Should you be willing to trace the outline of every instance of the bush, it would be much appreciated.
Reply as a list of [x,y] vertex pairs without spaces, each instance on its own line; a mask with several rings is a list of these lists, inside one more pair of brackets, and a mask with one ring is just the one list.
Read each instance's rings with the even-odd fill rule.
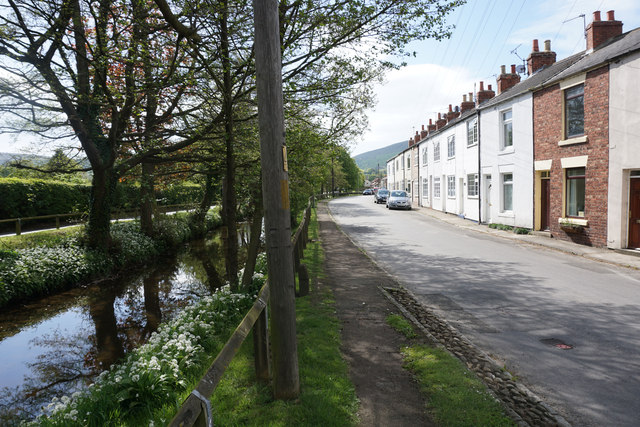
[[512,226],[502,224],[492,223],[488,225],[489,228],[502,230],[507,231],[511,231],[515,228]]
[[530,230],[526,228],[518,227],[514,229],[514,233],[522,235],[526,235],[530,234]]

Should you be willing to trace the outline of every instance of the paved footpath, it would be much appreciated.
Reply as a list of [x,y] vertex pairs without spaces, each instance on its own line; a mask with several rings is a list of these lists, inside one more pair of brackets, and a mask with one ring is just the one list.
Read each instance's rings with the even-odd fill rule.
[[396,286],[394,280],[377,266],[353,244],[347,236],[339,230],[329,215],[326,202],[318,204],[317,212],[322,245],[330,250],[325,250],[325,278],[322,283],[331,288],[335,296],[337,315],[342,324],[342,352],[349,365],[349,372],[360,402],[359,419],[362,426],[435,426],[426,411],[426,403],[410,373],[402,368],[402,357],[399,351],[402,346],[410,344],[406,338],[386,324],[385,319],[389,314],[398,312],[394,305],[382,294],[378,287]]

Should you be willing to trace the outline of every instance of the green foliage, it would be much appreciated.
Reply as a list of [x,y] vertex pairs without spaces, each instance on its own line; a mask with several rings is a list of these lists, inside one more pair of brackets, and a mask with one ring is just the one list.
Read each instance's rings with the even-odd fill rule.
[[[0,253],[0,307],[12,301],[25,299],[48,294],[85,282],[96,276],[131,265],[144,263],[161,253],[173,250],[179,245],[192,237],[189,214],[165,216],[157,221],[154,227],[154,238],[146,236],[140,229],[139,223],[134,221],[114,223],[111,228],[111,236],[114,242],[111,254],[88,249],[81,243],[85,238],[80,229],[69,231],[43,232],[0,239],[2,246]],[[215,211],[206,215],[205,224],[211,229],[219,224],[219,216]]]
[[[0,206],[0,219],[33,217],[38,216],[79,212],[86,212],[89,207],[89,200],[91,192],[91,186],[86,184],[78,184],[48,180],[36,179],[0,178],[0,194],[2,194],[2,202]],[[162,190],[156,191],[160,205],[186,204],[195,203],[200,200],[202,193],[201,187],[195,184],[187,182],[173,184]],[[123,184],[116,186],[113,203],[114,209],[131,210],[137,208],[140,203],[140,189],[138,185]]]
[[526,228],[518,227],[517,226],[514,230],[514,233],[522,235],[526,235],[530,234],[530,230]]
[[2,194],[2,202],[0,206],[0,219],[37,216],[53,214],[60,214],[85,211],[88,205],[91,186],[33,179],[0,178],[0,194]]
[[421,388],[428,397],[428,405],[438,425],[449,426],[515,426],[514,422],[504,414],[501,406],[487,390],[485,385],[471,372],[464,367],[460,361],[449,354],[445,350],[423,346],[412,346],[402,350],[406,365],[417,377]]
[[206,370],[213,359],[255,299],[255,294],[242,294],[232,293],[225,287],[212,296],[206,297],[197,304],[184,310],[177,318],[163,325],[154,333],[146,344],[131,352],[121,364],[112,366],[111,370],[102,372],[96,381],[88,390],[54,400],[45,410],[46,414],[37,420],[37,425],[50,426],[154,425],[167,425],[169,414],[175,411]]
[[513,226],[495,223],[490,223],[488,226],[489,228],[501,230],[506,231],[513,231],[514,227]]
[[400,315],[396,314],[392,314],[386,317],[386,321],[389,325],[409,339],[415,338],[417,335],[414,330],[412,326],[407,319]]

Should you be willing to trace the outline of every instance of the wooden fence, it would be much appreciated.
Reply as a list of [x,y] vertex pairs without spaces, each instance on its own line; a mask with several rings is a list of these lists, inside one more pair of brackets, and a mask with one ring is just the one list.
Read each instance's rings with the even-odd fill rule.
[[[66,220],[66,225],[73,225],[85,223],[88,216],[86,212],[78,212],[76,213],[58,214],[30,217],[4,219],[0,220],[0,224],[11,223],[15,223],[15,234],[20,236],[26,223],[31,222],[29,229],[31,231],[40,230],[50,228],[54,225],[53,223],[55,220],[55,228],[58,229],[61,227],[61,220]],[[154,213],[165,213],[174,211],[194,209],[197,205],[193,204],[180,204],[176,205],[167,205],[157,206]],[[139,209],[133,210],[114,210],[111,215],[112,220],[119,220],[131,218],[137,218],[141,215]]]
[[[271,374],[270,363],[268,320],[269,281],[261,289],[257,300],[245,316],[196,387],[187,398],[169,424],[170,427],[213,426],[210,397],[214,391],[226,369],[248,335],[249,331],[253,328],[254,346],[254,362],[257,380],[268,381]],[[308,294],[309,288],[308,274],[305,266],[300,262],[308,240],[308,233],[311,216],[311,210],[314,205],[314,199],[312,195],[304,212],[303,219],[292,239],[292,247],[294,262],[294,273],[298,272],[299,290],[295,295],[302,296]]]

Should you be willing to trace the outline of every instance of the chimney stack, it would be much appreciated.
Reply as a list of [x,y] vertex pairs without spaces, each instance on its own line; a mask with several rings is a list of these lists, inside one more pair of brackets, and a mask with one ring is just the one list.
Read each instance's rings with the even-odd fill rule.
[[427,127],[429,133],[431,133],[435,131],[436,129],[436,124],[433,124],[432,119],[429,119],[429,123]]
[[538,40],[534,38],[533,43],[533,47],[532,51],[527,59],[528,74],[531,75],[538,71],[540,69],[547,66],[554,64],[556,61],[556,53],[551,50],[551,44],[550,40],[545,40],[544,44],[545,48],[544,52],[540,52],[538,46]]
[[492,98],[495,96],[495,92],[492,90],[491,85],[488,85],[488,89],[486,91],[484,88],[484,84],[482,80],[479,85],[479,90],[477,93],[477,105],[479,105],[487,100]]
[[438,113],[438,118],[436,122],[436,130],[438,130],[445,126],[447,122],[446,119],[442,118],[441,113]]
[[469,99],[467,99],[467,95],[463,95],[463,100],[460,105],[460,110],[461,114],[474,108],[476,106],[475,105],[473,101],[472,94],[469,94]]
[[408,147],[412,147],[415,143],[413,139],[414,138],[410,138],[408,142]]
[[607,11],[607,21],[601,21],[600,11],[595,11],[593,14],[593,22],[588,25],[586,29],[587,46],[587,50],[592,50],[598,47],[610,39],[618,35],[622,34],[623,23],[620,21],[616,21],[614,15],[614,10]]
[[516,69],[515,65],[511,65],[511,73],[506,73],[505,67],[503,64],[501,67],[501,73],[497,79],[497,85],[498,95],[507,90],[515,85],[520,82],[520,75],[516,73]]
[[423,125],[422,125],[420,134],[420,138],[421,140],[425,138],[427,136],[428,132],[429,131],[425,130],[425,126]]
[[456,106],[456,111],[453,110],[451,104],[449,104],[448,108],[448,112],[446,113],[446,117],[447,123],[448,123],[458,117],[460,113],[459,114],[458,110]]

